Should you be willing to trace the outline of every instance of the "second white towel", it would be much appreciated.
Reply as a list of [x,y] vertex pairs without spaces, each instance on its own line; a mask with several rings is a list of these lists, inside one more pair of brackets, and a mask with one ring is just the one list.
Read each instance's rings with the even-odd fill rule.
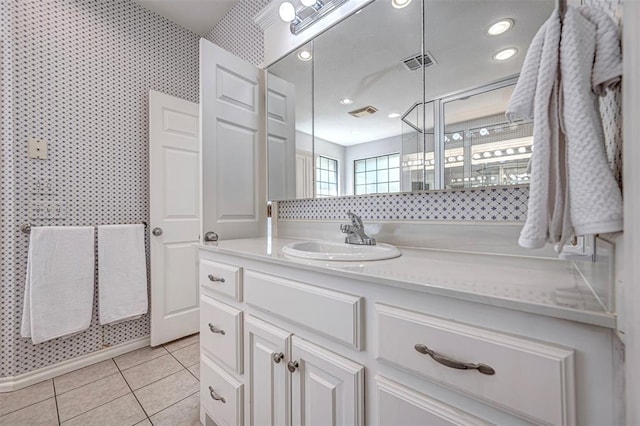
[[133,319],[147,312],[148,308],[146,261],[144,238],[144,225],[107,225],[98,227],[98,266],[99,320],[101,325]]

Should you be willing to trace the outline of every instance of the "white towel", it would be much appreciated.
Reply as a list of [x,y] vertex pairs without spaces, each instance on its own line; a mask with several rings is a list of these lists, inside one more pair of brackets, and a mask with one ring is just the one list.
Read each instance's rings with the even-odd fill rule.
[[608,163],[605,146],[604,136],[597,96],[604,95],[607,89],[615,86],[620,80],[622,72],[622,62],[617,27],[610,17],[602,10],[586,7],[577,8],[570,7],[566,11],[562,35],[560,64],[563,78],[563,117],[568,146],[569,191],[571,219],[577,235],[617,232],[623,229],[623,205],[621,192]]
[[531,175],[527,218],[519,239],[519,245],[529,248],[540,248],[547,242],[566,240],[571,232],[563,228],[566,195],[562,184],[566,178],[563,141],[559,127],[558,106],[559,85],[558,80],[559,49],[561,26],[559,13],[556,9],[535,36],[529,48],[517,83],[506,111],[507,120],[512,121],[518,118],[534,119],[533,142],[534,150],[530,162]]
[[622,229],[622,200],[620,191],[608,165],[604,144],[604,139],[597,97],[621,80],[621,58],[617,29],[611,19],[603,12],[596,9],[568,7],[561,26],[559,13],[555,10],[535,36],[527,53],[519,79],[507,109],[506,118],[511,121],[519,118],[534,119],[534,152],[530,160],[531,178],[527,218],[519,239],[519,245],[529,248],[541,248],[546,242],[557,243],[561,249],[571,236],[618,231]]
[[107,225],[98,227],[98,261],[99,319],[101,325],[134,319],[146,313],[148,308],[146,260],[144,237],[144,225]]
[[24,302],[21,331],[21,336],[26,338],[31,337],[34,344],[82,331],[89,327],[92,315],[94,287],[95,255],[93,227],[32,227],[30,233]]

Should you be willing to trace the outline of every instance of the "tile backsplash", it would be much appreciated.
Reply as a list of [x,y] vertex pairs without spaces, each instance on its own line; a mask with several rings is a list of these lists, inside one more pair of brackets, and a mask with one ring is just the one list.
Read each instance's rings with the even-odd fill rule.
[[448,221],[511,222],[525,222],[529,190],[529,186],[510,186],[472,189],[371,195],[282,201],[278,202],[278,220],[305,220],[344,219],[349,210],[368,220],[423,221],[427,220]]

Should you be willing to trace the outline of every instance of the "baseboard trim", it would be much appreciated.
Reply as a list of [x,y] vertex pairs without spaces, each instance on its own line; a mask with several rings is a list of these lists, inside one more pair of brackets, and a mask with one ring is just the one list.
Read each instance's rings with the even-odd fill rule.
[[150,345],[150,338],[147,336],[97,351],[26,373],[15,376],[0,378],[0,393],[9,392],[21,389],[45,380],[50,379],[75,370],[109,359],[134,350]]

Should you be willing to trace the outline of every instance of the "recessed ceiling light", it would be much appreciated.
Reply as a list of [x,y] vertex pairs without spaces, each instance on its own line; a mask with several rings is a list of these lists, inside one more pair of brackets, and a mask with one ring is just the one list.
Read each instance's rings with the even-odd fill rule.
[[399,118],[401,115],[398,113],[390,113],[389,115],[388,113],[388,118],[395,119],[395,118]]
[[514,152],[515,152],[513,148],[508,148],[506,151],[507,154],[510,155],[514,154]]
[[316,0],[301,0],[302,5],[306,7],[310,7],[316,4]]
[[519,147],[518,150],[519,153],[525,153],[527,151],[526,147]]
[[452,136],[452,138],[456,141],[458,141],[462,139],[462,136],[458,133],[454,133]]
[[350,98],[345,97],[345,98],[340,99],[340,104],[345,105],[349,105],[353,103],[353,100]]
[[392,6],[397,9],[400,9],[405,7],[409,5],[411,1],[412,0],[392,0]]
[[312,55],[311,52],[305,49],[306,50],[301,50],[297,55],[300,60],[304,61],[308,61],[312,59]]
[[518,49],[514,47],[512,47],[501,50],[494,54],[492,58],[497,61],[504,61],[509,59],[513,57],[518,51]]
[[487,32],[490,35],[499,35],[504,33],[510,29],[513,26],[514,22],[512,19],[503,19],[491,25]]
[[479,133],[481,136],[485,136],[489,135],[489,131],[485,128],[481,128],[479,131]]

